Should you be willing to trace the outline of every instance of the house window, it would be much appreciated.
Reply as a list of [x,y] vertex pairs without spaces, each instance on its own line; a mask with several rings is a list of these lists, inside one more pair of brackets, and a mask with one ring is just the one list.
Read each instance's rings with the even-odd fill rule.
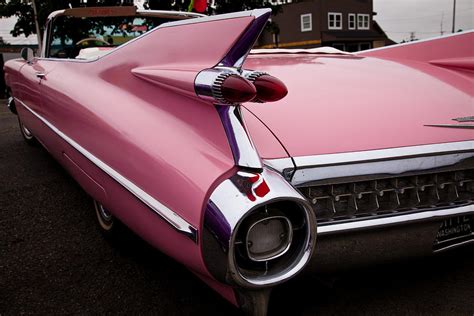
[[333,46],[335,48],[342,51],[345,51],[345,44],[343,43],[334,43]]
[[302,14],[301,17],[301,32],[313,31],[312,30],[312,14]]
[[356,14],[349,14],[348,17],[348,28],[351,30],[355,30],[356,28]]
[[358,25],[358,29],[366,30],[370,29],[369,25],[370,15],[368,14],[359,14],[357,15]]
[[338,29],[338,30],[342,29],[342,13],[335,13],[331,12],[329,13],[328,14],[328,28],[331,29]]
[[360,51],[371,49],[371,45],[372,47],[371,43],[367,42],[368,43],[363,42],[365,43],[360,43],[359,48]]

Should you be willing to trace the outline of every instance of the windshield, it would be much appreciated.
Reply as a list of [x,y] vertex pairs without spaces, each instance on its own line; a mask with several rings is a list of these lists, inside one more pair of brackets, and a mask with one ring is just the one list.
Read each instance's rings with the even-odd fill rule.
[[87,50],[89,48],[100,47],[96,50],[106,51],[123,44],[132,39],[152,29],[161,24],[173,20],[163,18],[146,16],[146,17],[129,16],[121,17],[83,17],[59,16],[54,20],[49,43],[50,43],[47,57],[62,58],[81,58]]

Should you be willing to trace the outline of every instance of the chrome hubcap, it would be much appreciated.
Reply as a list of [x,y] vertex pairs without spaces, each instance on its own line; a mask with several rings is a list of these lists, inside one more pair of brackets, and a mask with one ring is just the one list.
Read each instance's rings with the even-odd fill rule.
[[21,124],[24,135],[28,138],[32,138],[32,134],[26,126],[23,123]]
[[112,214],[105,208],[100,204],[99,203],[99,208],[98,206],[100,216],[105,220],[107,221],[111,221],[112,219]]

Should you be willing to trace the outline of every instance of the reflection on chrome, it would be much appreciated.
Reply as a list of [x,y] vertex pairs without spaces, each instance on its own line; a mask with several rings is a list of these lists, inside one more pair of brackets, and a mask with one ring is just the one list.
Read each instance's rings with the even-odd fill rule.
[[242,116],[240,106],[236,106],[216,105],[217,109],[224,127],[234,158],[236,165],[242,167],[259,169],[263,166],[255,146],[252,141]]
[[292,173],[291,182],[311,203],[318,221],[318,235],[322,235],[369,229],[421,221],[439,220],[448,217],[474,213],[474,140],[448,143],[386,149],[370,151],[300,157],[294,157],[295,166],[290,158],[277,159],[264,161],[265,165],[283,174]]
[[[264,168],[262,174],[240,171],[220,184],[211,195],[205,213],[202,243],[204,259],[209,270],[218,281],[234,284],[249,288],[256,288],[270,286],[284,281],[292,277],[302,269],[310,259],[316,238],[316,224],[314,215],[310,206],[301,194],[276,172]],[[253,234],[252,230],[262,221],[269,220],[276,218],[280,219],[266,234],[278,233],[278,237],[272,236],[266,236],[273,244],[268,247],[260,245],[262,253],[249,253],[249,237]],[[276,241],[281,235],[282,243]]]

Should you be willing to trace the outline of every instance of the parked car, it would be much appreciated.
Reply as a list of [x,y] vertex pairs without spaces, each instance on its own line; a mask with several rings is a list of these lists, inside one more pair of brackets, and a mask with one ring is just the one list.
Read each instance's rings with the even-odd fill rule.
[[251,50],[272,12],[264,9],[207,17],[191,13],[138,10],[132,7],[67,9],[51,13],[47,23],[42,52],[36,58],[29,48],[22,51],[23,58],[5,63],[6,82],[11,96],[8,107],[18,116],[21,133],[28,144],[40,142],[93,199],[98,222],[105,234],[112,235],[121,222],[159,250],[183,264],[230,302],[256,315],[266,313],[271,288],[290,279],[302,271],[324,271],[443,251],[474,242],[474,75],[473,32],[351,54],[328,48],[305,50]]

